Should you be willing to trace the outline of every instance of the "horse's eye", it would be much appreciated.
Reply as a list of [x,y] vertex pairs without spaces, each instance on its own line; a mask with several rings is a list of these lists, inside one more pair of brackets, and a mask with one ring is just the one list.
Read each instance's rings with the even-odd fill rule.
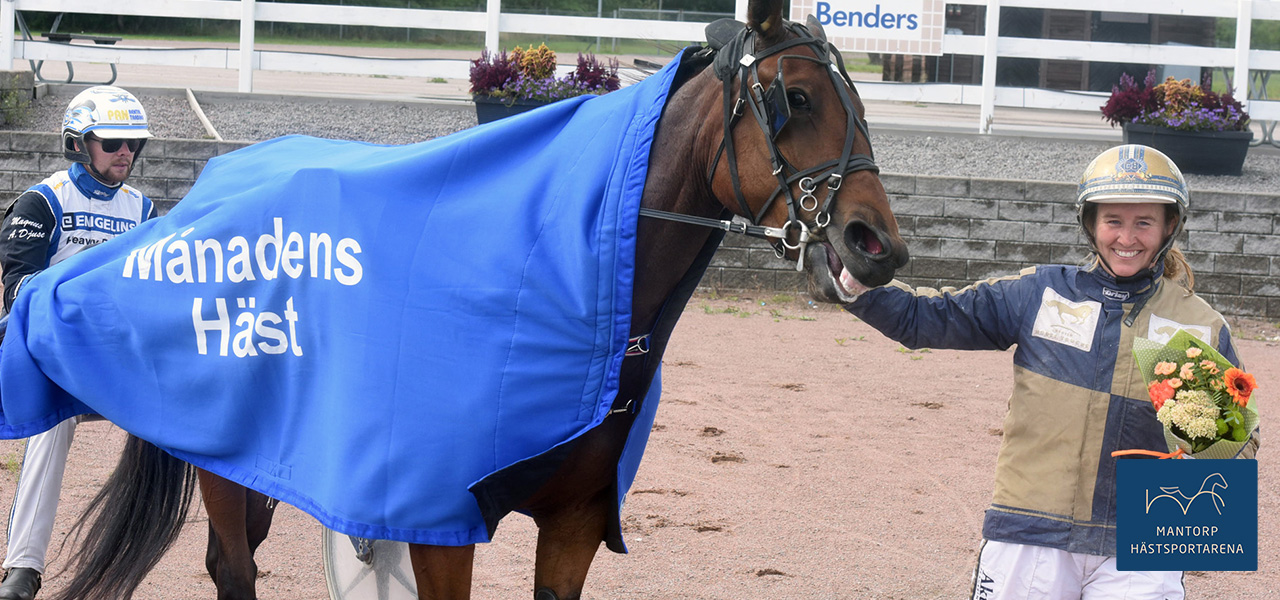
[[789,89],[787,95],[787,99],[788,103],[793,110],[809,110],[811,107],[809,97],[802,91],[798,89]]

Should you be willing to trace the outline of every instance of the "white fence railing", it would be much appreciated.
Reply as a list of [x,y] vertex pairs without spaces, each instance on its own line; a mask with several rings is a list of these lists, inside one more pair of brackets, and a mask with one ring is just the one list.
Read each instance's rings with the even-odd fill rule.
[[[14,60],[52,61],[201,67],[238,70],[240,92],[252,92],[254,71],[299,71],[466,79],[470,68],[466,60],[388,58],[328,54],[255,49],[254,31],[257,21],[484,32],[486,48],[499,50],[498,33],[522,33],[671,41],[687,43],[702,41],[704,24],[691,22],[502,13],[500,0],[487,0],[485,12],[278,3],[249,0],[133,0],[109,3],[98,0],[0,0],[0,65],[10,66]],[[866,99],[980,105],[979,132],[990,132],[996,106],[1098,111],[1108,94],[995,86],[997,57],[1111,62],[1208,67],[1231,72],[1234,90],[1246,90],[1265,73],[1280,71],[1280,51],[1251,49],[1250,24],[1257,20],[1280,20],[1280,0],[1127,0],[1123,4],[1106,0],[950,0],[951,4],[984,6],[987,10],[987,35],[944,35],[943,53],[983,57],[982,85],[929,83],[859,82],[859,91]],[[1001,7],[1083,10],[1213,17],[1237,19],[1234,48],[1218,48],[998,37],[997,32]],[[15,38],[15,11],[213,19],[240,22],[240,40],[237,48],[172,48],[68,44]],[[1280,100],[1265,99],[1265,91],[1251,93],[1247,106],[1256,121],[1280,121]],[[745,15],[746,0],[736,0],[735,14]]]
[[[1123,4],[1110,0],[948,0],[953,4],[987,6],[985,36],[944,35],[943,53],[983,56],[982,88],[976,103],[982,104],[979,131],[989,132],[995,105],[1097,110],[1105,101],[1107,94],[1054,93],[1043,90],[1008,90],[1002,93],[995,89],[996,57],[1069,60],[1211,67],[1233,69],[1232,86],[1234,90],[1250,90],[1251,71],[1280,71],[1280,51],[1251,50],[1251,25],[1253,20],[1280,20],[1280,3],[1275,0],[1126,0]],[[999,12],[1002,7],[1058,9],[1227,18],[1237,19],[1234,48],[1217,48],[998,37]],[[1250,113],[1256,119],[1270,121],[1280,120],[1280,102],[1260,100],[1247,103]],[[970,98],[961,97],[961,103],[973,103]],[[1240,93],[1242,100],[1254,94]]]

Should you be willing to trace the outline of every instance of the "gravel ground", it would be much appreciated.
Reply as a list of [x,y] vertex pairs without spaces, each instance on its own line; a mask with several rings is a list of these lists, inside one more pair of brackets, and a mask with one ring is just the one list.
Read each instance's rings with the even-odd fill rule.
[[[678,324],[664,358],[663,395],[645,456],[623,511],[623,530],[630,555],[599,550],[588,577],[583,600],[951,600],[967,597],[981,533],[982,514],[990,502],[995,464],[1011,387],[1012,352],[908,351],[835,307],[768,293],[731,298],[703,294],[694,297]],[[258,597],[273,600],[327,600],[318,522],[283,503],[258,554]],[[1259,551],[1257,572],[1193,572],[1186,576],[1189,600],[1280,600],[1280,463],[1267,454],[1258,464]],[[67,585],[60,573],[72,549],[59,546],[70,524],[114,466],[124,434],[106,422],[81,424],[71,451],[43,598]],[[477,546],[473,588],[474,600],[508,600],[532,597],[536,530],[529,518],[515,513],[503,520],[492,543]],[[140,600],[212,600],[216,595],[203,563],[207,537],[207,513],[197,505],[181,538],[134,596]],[[1241,336],[1238,350],[1269,401],[1280,386],[1280,329],[1268,325],[1265,337]],[[12,497],[21,442],[0,439],[0,511]],[[349,600],[376,597],[351,594]]]
[[[260,141],[288,134],[302,134],[387,144],[413,143],[445,135],[476,125],[474,112],[470,105],[323,99],[286,99],[235,101],[221,99],[201,100],[201,108],[224,140]],[[982,136],[974,134],[937,135],[875,131],[873,113],[873,143],[879,165],[887,173],[1076,183],[1084,166],[1110,144],[1106,142],[1058,141],[1025,137]],[[1276,174],[1280,172],[1280,153],[1268,148],[1250,151],[1241,176],[1186,175],[1192,191],[1219,191],[1276,193]],[[162,138],[204,139],[207,134],[184,96],[142,95],[139,99],[147,109],[153,133]],[[25,123],[4,125],[0,129],[58,130],[67,99],[62,96],[47,96],[35,102]]]

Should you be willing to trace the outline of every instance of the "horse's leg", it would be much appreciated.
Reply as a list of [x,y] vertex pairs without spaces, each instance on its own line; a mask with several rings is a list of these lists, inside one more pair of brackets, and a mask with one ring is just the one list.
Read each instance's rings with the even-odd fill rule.
[[206,565],[217,589],[217,600],[254,600],[256,596],[256,566],[253,561],[247,533],[247,516],[249,511],[246,500],[247,495],[245,487],[200,469],[199,474],[200,489],[209,518],[211,539],[206,558]]
[[208,543],[206,553],[206,569],[214,583],[217,587],[217,572],[219,560],[219,550],[220,544],[219,539],[211,518],[210,521],[208,535]]
[[246,521],[246,533],[251,558],[255,553],[257,549],[268,535],[277,502],[273,499],[259,492],[245,487],[247,510]]
[[612,515],[611,503],[615,501],[611,488],[605,488],[589,498],[565,505],[553,512],[539,514],[535,518],[538,528],[534,586],[536,600],[579,600],[589,568],[606,534],[607,521]]
[[527,503],[525,508],[534,519],[539,529],[536,555],[534,588],[536,600],[576,600],[580,598],[589,568],[607,532],[609,521],[614,516],[616,467],[630,424],[630,419],[612,418],[582,436],[555,474]]
[[437,546],[410,544],[409,549],[419,600],[469,600],[470,594],[475,546]]

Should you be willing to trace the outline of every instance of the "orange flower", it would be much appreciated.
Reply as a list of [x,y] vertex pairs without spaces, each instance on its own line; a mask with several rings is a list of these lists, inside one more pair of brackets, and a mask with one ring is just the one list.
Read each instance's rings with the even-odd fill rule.
[[1183,385],[1183,381],[1178,378],[1171,378],[1164,381],[1172,388],[1177,389]]
[[1214,361],[1205,359],[1199,363],[1199,367],[1210,374],[1215,375],[1219,373],[1219,369],[1217,365]]
[[1255,377],[1235,367],[1228,369],[1224,374],[1227,390],[1235,402],[1242,407],[1247,405],[1253,391],[1257,389],[1257,385]]
[[1172,362],[1158,362],[1154,368],[1154,374],[1163,376],[1164,375],[1172,375],[1177,369],[1177,365]]
[[1200,348],[1192,346],[1186,350],[1186,356],[1189,358],[1196,358],[1202,354],[1202,350]]
[[1173,398],[1175,394],[1174,389],[1165,381],[1159,381],[1151,383],[1148,387],[1149,396],[1157,412],[1162,408],[1165,401]]

